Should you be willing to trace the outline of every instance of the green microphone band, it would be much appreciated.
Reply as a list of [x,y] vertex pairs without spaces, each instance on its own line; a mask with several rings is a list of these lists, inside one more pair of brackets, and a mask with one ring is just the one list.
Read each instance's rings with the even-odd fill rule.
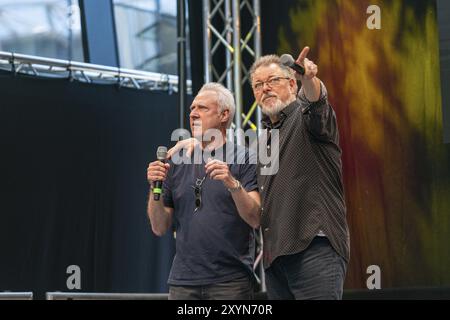
[[154,188],[153,191],[154,194],[161,194],[162,193],[162,189],[160,188]]

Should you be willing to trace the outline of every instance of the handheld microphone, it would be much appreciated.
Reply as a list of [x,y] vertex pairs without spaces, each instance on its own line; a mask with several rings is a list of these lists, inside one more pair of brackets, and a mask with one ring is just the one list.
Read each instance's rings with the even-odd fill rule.
[[295,62],[294,58],[289,54],[283,54],[280,58],[281,63],[285,66],[289,67],[297,72],[302,75],[306,74],[305,73],[305,69],[301,66]]
[[[161,193],[162,193],[162,181],[155,181],[153,190],[154,198],[155,201],[159,201]],[[161,161],[161,162],[165,163],[167,154],[167,147],[163,146],[159,146],[156,153],[157,157],[157,160]]]

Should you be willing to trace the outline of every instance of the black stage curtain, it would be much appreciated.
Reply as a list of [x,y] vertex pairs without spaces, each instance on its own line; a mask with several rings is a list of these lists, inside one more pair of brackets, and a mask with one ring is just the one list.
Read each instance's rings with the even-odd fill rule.
[[160,239],[152,234],[146,214],[148,187],[146,179],[146,167],[153,159],[158,145],[171,145],[170,134],[177,125],[177,97],[163,92],[146,92],[109,85],[95,85],[66,80],[19,76],[4,71],[0,75],[0,140],[1,146],[0,169],[0,291],[33,291],[38,298],[43,298],[46,291],[67,291],[67,268],[73,264],[81,268],[81,287],[80,292],[167,292],[167,279],[174,252],[174,241],[171,233]]

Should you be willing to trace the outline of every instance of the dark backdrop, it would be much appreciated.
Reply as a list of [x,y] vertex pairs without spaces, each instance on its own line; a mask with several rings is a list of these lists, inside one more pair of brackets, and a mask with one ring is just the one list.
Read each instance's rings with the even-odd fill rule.
[[146,170],[148,162],[154,159],[157,145],[170,145],[170,134],[177,124],[176,96],[161,92],[147,92],[107,85],[88,84],[59,79],[44,79],[12,75],[6,72],[0,74],[0,260],[0,291],[33,291],[41,299],[46,291],[66,291],[67,266],[78,265],[81,269],[81,292],[167,292],[166,282],[174,251],[172,235],[157,239],[151,232],[146,214],[147,191]]

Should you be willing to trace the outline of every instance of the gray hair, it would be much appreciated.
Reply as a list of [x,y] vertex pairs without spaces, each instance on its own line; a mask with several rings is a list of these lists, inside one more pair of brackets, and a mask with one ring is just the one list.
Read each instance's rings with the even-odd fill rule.
[[250,70],[250,80],[251,84],[253,81],[253,77],[254,73],[258,68],[268,66],[274,64],[278,65],[285,75],[290,78],[295,79],[295,72],[290,68],[282,64],[279,56],[277,55],[266,55],[257,59],[253,64]]
[[233,121],[236,107],[235,106],[235,100],[233,95],[230,90],[229,90],[221,84],[216,82],[212,82],[203,85],[201,89],[199,90],[199,94],[205,91],[211,91],[216,92],[217,96],[217,102],[219,109],[220,113],[228,109],[230,115],[229,120],[227,124],[227,128],[231,128],[230,127]]

